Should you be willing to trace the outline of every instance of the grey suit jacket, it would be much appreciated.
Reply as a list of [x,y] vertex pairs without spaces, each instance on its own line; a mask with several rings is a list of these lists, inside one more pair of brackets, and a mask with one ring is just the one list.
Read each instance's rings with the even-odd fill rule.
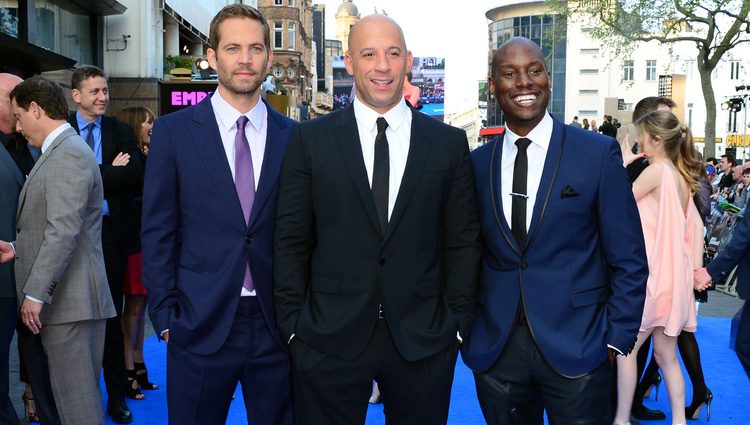
[[[8,241],[15,239],[16,228],[15,223],[17,207],[18,197],[24,182],[24,177],[13,159],[4,146],[0,142],[0,240]],[[13,264],[9,263],[0,265],[0,298],[16,298],[16,293],[13,272]]]
[[20,195],[17,219],[17,229],[15,271],[19,300],[28,295],[45,302],[40,317],[43,324],[57,324],[114,317],[115,311],[106,276],[101,243],[103,188],[98,165],[92,151],[72,128],[60,134],[39,159],[29,175]]

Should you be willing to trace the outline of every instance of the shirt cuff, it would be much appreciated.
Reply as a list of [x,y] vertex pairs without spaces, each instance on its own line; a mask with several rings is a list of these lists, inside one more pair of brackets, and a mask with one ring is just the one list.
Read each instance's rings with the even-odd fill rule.
[[32,301],[37,303],[44,304],[44,302],[38,299],[28,295],[25,295],[25,298]]
[[459,343],[463,343],[463,340],[461,336],[460,335],[460,331],[459,333],[458,330],[456,335],[459,342]]
[[608,348],[609,348],[615,351],[619,355],[624,355],[624,353],[616,347],[613,346],[609,344],[607,344]]
[[289,345],[293,339],[294,338],[296,334],[292,334],[289,339],[288,342]]
[[163,339],[164,338],[164,334],[170,331],[168,330],[170,329],[166,329],[164,330],[160,333],[160,337]]
[[16,253],[16,250],[14,244],[14,242],[9,242],[9,244],[12,248],[15,256]]

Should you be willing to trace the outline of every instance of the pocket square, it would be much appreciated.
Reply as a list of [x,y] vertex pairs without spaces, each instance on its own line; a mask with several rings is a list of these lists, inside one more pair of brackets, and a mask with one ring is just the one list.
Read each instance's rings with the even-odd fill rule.
[[568,185],[564,187],[561,193],[560,197],[563,198],[567,198],[571,197],[580,196],[580,193],[579,193],[572,187]]

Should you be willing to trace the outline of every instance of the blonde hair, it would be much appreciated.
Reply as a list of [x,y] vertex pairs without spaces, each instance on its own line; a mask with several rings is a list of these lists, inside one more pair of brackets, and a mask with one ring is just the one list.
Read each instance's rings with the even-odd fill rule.
[[700,187],[701,175],[704,171],[702,161],[698,158],[698,154],[695,148],[691,131],[688,127],[680,123],[678,118],[671,111],[656,110],[648,113],[637,120],[635,124],[638,129],[648,134],[653,138],[658,136],[662,141],[666,154],[675,165],[693,193],[697,193]]

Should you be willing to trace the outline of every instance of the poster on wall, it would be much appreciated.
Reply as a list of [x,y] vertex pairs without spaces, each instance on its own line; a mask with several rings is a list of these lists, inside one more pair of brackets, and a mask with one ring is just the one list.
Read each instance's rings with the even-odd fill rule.
[[[445,58],[437,57],[414,57],[411,73],[411,83],[406,82],[404,94],[406,99],[420,111],[441,121],[444,119],[445,84]],[[333,106],[334,110],[342,108],[350,103],[355,95],[354,78],[347,73],[343,56],[336,56],[332,58],[333,74]]]

